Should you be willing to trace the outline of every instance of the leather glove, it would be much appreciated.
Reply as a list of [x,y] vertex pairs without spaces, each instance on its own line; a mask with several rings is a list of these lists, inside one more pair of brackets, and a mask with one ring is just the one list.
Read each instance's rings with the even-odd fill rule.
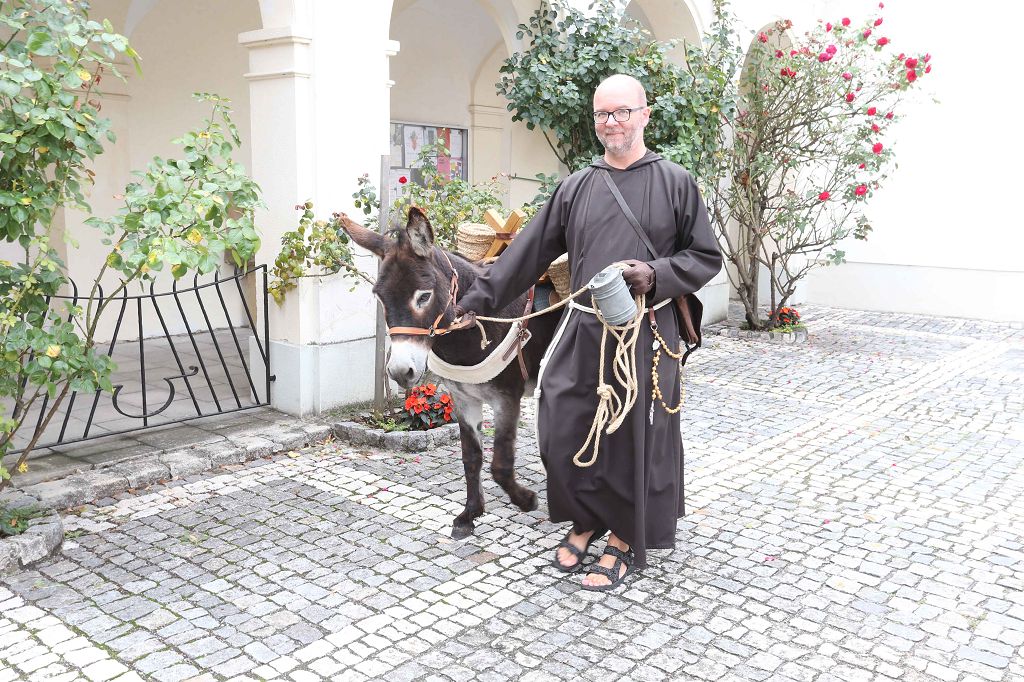
[[647,294],[655,288],[656,273],[652,266],[644,262],[633,259],[621,261],[629,267],[623,271],[622,275],[631,292],[634,296]]
[[476,313],[473,311],[467,311],[460,305],[456,303],[453,308],[456,322],[466,322],[466,326],[473,326],[476,322]]

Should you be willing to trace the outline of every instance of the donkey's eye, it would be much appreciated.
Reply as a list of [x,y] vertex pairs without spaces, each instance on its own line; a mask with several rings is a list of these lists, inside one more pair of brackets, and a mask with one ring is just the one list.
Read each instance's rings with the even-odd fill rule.
[[420,290],[415,293],[413,299],[414,305],[416,309],[422,309],[428,305],[433,295],[433,292],[429,290]]

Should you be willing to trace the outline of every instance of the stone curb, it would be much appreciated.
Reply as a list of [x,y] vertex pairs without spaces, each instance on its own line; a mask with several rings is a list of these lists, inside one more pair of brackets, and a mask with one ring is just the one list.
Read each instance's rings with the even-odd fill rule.
[[[62,545],[64,534],[64,526],[58,513],[51,509],[46,515],[30,520],[24,533],[0,540],[0,576],[13,572],[54,554]],[[1,500],[5,505],[16,508],[37,505],[39,501],[28,495],[13,490],[13,494],[5,494]]]
[[731,338],[748,339],[761,341],[778,344],[806,343],[810,336],[806,330],[800,330],[793,332],[760,331],[744,330],[734,327],[729,327],[717,330],[719,335]]
[[352,445],[374,447],[394,451],[419,452],[459,442],[459,428],[457,423],[447,424],[428,431],[399,431],[385,432],[380,429],[372,429],[356,422],[346,421],[333,424],[333,433],[338,439],[346,441]]
[[48,509],[59,510],[77,506],[132,489],[142,488],[168,479],[175,479],[208,471],[227,464],[241,463],[276,453],[291,450],[325,440],[331,435],[331,426],[321,423],[303,423],[291,428],[279,428],[269,433],[228,436],[221,440],[196,446],[169,449],[156,453],[110,463],[101,467],[75,473],[60,479],[28,485],[19,490],[33,503]]

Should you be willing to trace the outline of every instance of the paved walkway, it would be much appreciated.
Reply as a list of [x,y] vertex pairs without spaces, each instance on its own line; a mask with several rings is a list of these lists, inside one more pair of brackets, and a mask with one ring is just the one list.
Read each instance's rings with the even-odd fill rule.
[[[651,567],[615,594],[586,593],[547,565],[563,529],[545,521],[545,504],[529,515],[512,508],[493,483],[484,486],[489,508],[471,540],[454,543],[447,534],[464,498],[461,461],[453,448],[412,458],[327,444],[110,500],[67,520],[68,536],[62,554],[12,577],[0,590],[0,679],[201,679],[574,680],[993,680],[1024,680],[1024,333],[1005,324],[806,308],[813,336],[807,345],[778,345],[710,336],[688,369],[685,426],[688,515],[679,525],[677,550],[657,552]],[[541,491],[543,476],[525,417],[519,475]]]

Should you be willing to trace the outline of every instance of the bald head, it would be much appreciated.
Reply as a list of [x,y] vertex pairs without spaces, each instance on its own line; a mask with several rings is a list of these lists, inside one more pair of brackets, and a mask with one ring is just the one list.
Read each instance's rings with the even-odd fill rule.
[[593,101],[595,117],[595,132],[599,140],[605,148],[605,160],[617,167],[624,167],[642,156],[646,150],[643,138],[643,132],[650,118],[650,110],[647,106],[645,89],[635,77],[623,74],[617,74],[607,78],[601,82],[595,91]]
[[646,92],[640,81],[633,77],[625,74],[615,74],[603,80],[598,86],[594,94],[595,109],[600,109],[596,105],[598,99],[612,99],[618,101],[629,102],[629,107],[646,106]]

